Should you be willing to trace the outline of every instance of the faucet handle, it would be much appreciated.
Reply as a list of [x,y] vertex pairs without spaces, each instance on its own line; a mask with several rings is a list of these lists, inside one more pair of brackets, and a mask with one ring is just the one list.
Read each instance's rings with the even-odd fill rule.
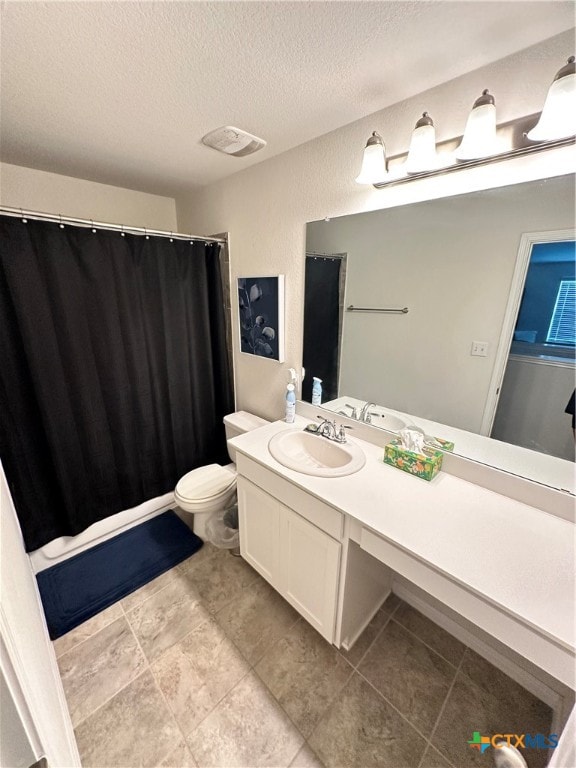
[[346,433],[346,429],[351,429],[354,427],[347,425],[340,424],[338,432],[337,435],[337,441],[343,443],[345,443],[347,439]]

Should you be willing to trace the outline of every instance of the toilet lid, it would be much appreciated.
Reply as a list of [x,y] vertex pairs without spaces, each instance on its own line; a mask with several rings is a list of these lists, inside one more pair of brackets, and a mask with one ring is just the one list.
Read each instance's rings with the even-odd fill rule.
[[199,500],[211,498],[223,494],[235,484],[236,480],[236,475],[217,464],[212,464],[195,469],[189,472],[181,478],[176,487],[175,492],[183,499]]

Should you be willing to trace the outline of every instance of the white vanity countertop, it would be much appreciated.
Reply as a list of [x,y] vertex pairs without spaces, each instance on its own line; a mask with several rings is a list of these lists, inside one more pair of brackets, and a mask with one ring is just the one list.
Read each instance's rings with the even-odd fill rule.
[[233,439],[232,444],[238,451],[340,511],[354,518],[390,542],[567,648],[574,649],[576,601],[575,574],[576,552],[575,526],[570,522],[443,472],[429,483],[383,463],[383,449],[361,440],[348,438],[360,445],[366,454],[366,464],[359,472],[344,477],[324,478],[307,475],[288,469],[276,461],[268,451],[268,442],[273,435],[285,429],[302,430],[310,420],[297,416],[294,425],[276,422]]

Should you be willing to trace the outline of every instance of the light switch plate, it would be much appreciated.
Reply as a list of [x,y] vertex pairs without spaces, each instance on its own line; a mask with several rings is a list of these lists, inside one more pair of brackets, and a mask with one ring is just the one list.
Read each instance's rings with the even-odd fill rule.
[[488,353],[488,342],[482,341],[473,341],[471,348],[471,356],[478,356],[487,357]]

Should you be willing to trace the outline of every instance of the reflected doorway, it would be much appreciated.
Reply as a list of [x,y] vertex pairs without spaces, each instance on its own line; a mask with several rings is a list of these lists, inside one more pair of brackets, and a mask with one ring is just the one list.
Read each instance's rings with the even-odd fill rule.
[[312,378],[317,377],[322,379],[322,401],[326,402],[338,396],[340,360],[340,342],[342,330],[346,268],[346,254],[332,254],[306,253],[305,265],[304,333],[303,364],[306,373],[302,386],[302,399],[311,403]]
[[576,265],[574,240],[564,239],[550,242],[532,242],[523,290],[502,382],[491,437],[567,460],[574,461],[574,441],[571,416],[565,410],[574,391],[575,375],[576,326]]

